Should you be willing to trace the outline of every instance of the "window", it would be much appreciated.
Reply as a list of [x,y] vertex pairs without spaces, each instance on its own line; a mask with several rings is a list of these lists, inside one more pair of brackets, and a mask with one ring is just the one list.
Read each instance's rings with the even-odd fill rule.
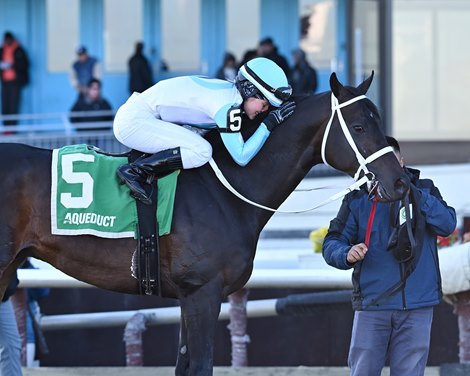
[[420,0],[401,0],[393,2],[393,130],[395,135],[403,140],[470,140],[470,121],[467,115],[468,99],[467,89],[470,84],[470,76],[468,69],[470,62],[470,53],[463,42],[470,39],[470,29],[467,24],[470,17],[470,2],[463,0],[428,1]]
[[162,38],[162,50],[161,55],[162,59],[167,65],[170,71],[188,72],[201,71],[200,60],[200,0],[161,0],[161,16],[162,28],[161,32]]
[[299,0],[299,6],[301,30],[300,37],[300,48],[306,53],[308,61],[317,69],[328,69],[337,70],[336,63],[336,10],[337,6],[335,0]]
[[[369,0],[357,0],[354,2],[353,35],[354,40],[352,44],[353,56],[351,56],[353,73],[352,82],[355,86],[359,84],[367,77],[371,74],[373,69],[376,74],[375,83],[371,89],[378,88],[378,75],[380,75],[379,58],[379,15],[378,2]],[[374,97],[373,92],[369,92],[369,97]]]
[[75,51],[79,43],[79,0],[46,0],[46,7],[47,59],[47,67],[48,71],[53,73],[69,71],[72,63],[76,59]]
[[127,62],[134,51],[135,42],[142,40],[142,27],[143,9],[142,0],[104,0],[104,28],[105,70],[108,72],[123,72],[127,71]]
[[[227,39],[226,43],[227,47],[227,51],[233,53],[238,61],[241,61],[247,50],[256,49],[259,40],[260,18],[260,0],[227,0],[226,7],[226,15]],[[223,51],[221,54],[221,60],[223,56]]]

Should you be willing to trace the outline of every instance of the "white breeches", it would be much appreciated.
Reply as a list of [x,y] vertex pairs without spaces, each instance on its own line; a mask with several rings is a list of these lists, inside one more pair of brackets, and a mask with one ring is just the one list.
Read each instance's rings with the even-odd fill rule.
[[155,117],[151,110],[146,104],[141,102],[136,96],[132,96],[128,101],[119,108],[116,114],[113,127],[115,136],[117,140],[127,147],[147,153],[153,154],[160,151],[172,148],[180,147],[183,167],[185,169],[199,167],[203,165],[209,161],[212,155],[212,148],[209,142],[197,134],[179,125],[164,121]]

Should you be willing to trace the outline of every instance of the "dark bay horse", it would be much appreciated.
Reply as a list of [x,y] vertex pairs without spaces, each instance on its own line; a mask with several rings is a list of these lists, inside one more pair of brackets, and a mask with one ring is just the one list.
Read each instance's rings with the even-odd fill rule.
[[[182,313],[176,375],[212,375],[214,334],[222,300],[245,285],[251,274],[259,234],[273,213],[243,202],[223,187],[208,164],[198,169],[181,171],[177,187],[172,232],[160,240],[162,296],[179,299]],[[273,208],[279,207],[314,165],[322,162],[322,140],[327,129],[328,138],[324,144],[324,157],[331,166],[352,176],[357,172],[361,162],[360,176],[366,169],[372,173],[382,199],[388,201],[400,199],[408,189],[409,181],[392,152],[375,153],[387,148],[376,106],[366,98],[353,99],[366,93],[372,81],[373,74],[356,88],[342,86],[333,73],[330,79],[331,92],[326,92],[299,100],[294,114],[274,131],[258,155],[245,167],[237,167],[221,143],[215,131],[214,158],[229,182],[240,192],[254,201]],[[104,289],[137,295],[139,291],[138,281],[131,276],[131,259],[137,243],[133,238],[108,239],[85,235],[75,236],[51,235],[50,204],[52,151],[19,144],[1,144],[0,150],[2,185],[0,220],[0,297],[4,292],[7,282],[25,257],[31,256],[49,263],[72,277]],[[330,123],[332,111],[332,92],[340,104],[346,104]],[[342,126],[337,116],[344,118]]]

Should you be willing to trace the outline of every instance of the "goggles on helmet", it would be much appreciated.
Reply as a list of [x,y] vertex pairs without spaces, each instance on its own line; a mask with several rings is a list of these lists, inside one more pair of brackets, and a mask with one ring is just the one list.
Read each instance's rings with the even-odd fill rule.
[[267,100],[266,98],[259,90],[254,84],[244,77],[239,73],[235,82],[237,88],[241,94],[244,99],[251,97],[263,100]]
[[248,65],[249,64],[245,64],[244,66],[248,74],[254,78],[260,85],[275,96],[282,101],[288,100],[292,93],[292,89],[290,86],[284,87],[274,88],[269,85],[260,78]]

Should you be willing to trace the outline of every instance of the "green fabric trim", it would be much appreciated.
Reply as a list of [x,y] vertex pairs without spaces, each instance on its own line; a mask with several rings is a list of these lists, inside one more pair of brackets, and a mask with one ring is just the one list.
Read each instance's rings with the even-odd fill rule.
[[[51,226],[53,234],[64,235],[75,235],[86,234],[109,238],[137,237],[137,212],[135,199],[131,197],[129,188],[125,185],[120,185],[115,172],[119,166],[128,162],[127,157],[119,157],[106,155],[99,153],[95,149],[84,144],[66,146],[53,150],[51,204]],[[164,235],[170,233],[173,214],[177,178],[179,170],[158,180],[159,191],[157,217],[159,225],[159,235]]]

